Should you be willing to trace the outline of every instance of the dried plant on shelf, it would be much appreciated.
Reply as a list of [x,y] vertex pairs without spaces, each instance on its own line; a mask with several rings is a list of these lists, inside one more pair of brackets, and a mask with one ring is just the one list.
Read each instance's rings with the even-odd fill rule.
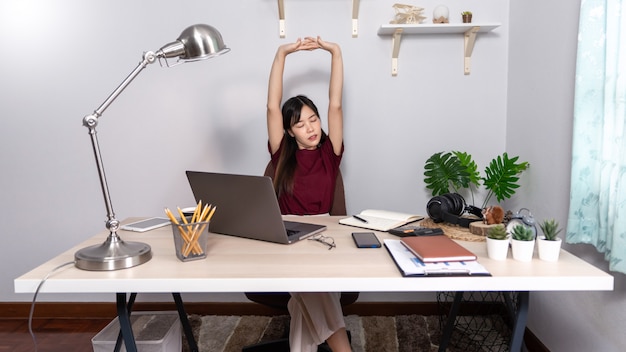
[[418,24],[422,22],[426,18],[423,14],[424,8],[419,7],[410,5],[402,4],[394,4],[393,7],[396,13],[394,19],[389,22],[392,24]]

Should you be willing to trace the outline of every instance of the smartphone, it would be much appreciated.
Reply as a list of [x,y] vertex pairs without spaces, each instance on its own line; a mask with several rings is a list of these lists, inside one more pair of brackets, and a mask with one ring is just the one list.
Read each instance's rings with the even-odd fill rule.
[[355,243],[358,248],[381,248],[381,243],[373,232],[352,232],[352,236]]
[[137,232],[144,232],[161,227],[166,226],[170,224],[170,220],[167,218],[154,217],[143,220],[127,224],[121,226],[120,229],[125,230]]

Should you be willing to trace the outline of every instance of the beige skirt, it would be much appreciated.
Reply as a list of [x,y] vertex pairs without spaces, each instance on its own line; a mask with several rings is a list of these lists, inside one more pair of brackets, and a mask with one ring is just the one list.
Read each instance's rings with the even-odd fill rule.
[[308,292],[306,293],[291,293],[291,299],[289,300],[288,307],[291,317],[289,342],[291,352],[316,352],[318,345],[322,343],[336,331],[345,327],[345,323],[340,302],[341,292]]

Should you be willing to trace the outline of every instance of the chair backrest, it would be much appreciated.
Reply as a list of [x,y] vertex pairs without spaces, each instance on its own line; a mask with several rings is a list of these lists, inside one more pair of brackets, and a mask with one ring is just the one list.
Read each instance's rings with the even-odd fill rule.
[[[330,215],[347,215],[344,186],[342,177],[341,170],[339,170],[336,180],[333,198],[333,203],[330,210]],[[264,174],[265,176],[274,177],[275,171],[271,160],[266,167]]]

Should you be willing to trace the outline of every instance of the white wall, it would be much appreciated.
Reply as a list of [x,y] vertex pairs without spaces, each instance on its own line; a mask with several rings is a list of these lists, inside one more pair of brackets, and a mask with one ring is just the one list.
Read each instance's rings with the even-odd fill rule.
[[[143,51],[154,50],[175,39],[188,24],[207,23],[219,29],[232,52],[208,61],[164,69],[155,64],[147,68],[103,115],[98,131],[114,207],[117,217],[161,215],[163,207],[185,206],[194,202],[183,172],[188,169],[253,174],[261,174],[267,159],[265,121],[266,80],[276,47],[300,36],[319,35],[342,46],[345,64],[345,154],[342,168],[345,178],[349,213],[372,207],[423,213],[429,196],[423,184],[423,164],[431,154],[444,150],[462,149],[472,154],[480,166],[506,149],[532,162],[531,170],[525,177],[524,194],[515,200],[542,216],[557,207],[559,220],[566,216],[573,59],[576,27],[574,18],[554,19],[564,9],[575,17],[578,5],[565,0],[548,6],[537,1],[515,2],[509,25],[509,0],[446,0],[454,22],[461,10],[472,9],[476,22],[499,22],[503,25],[489,34],[479,35],[472,58],[472,75],[463,75],[462,36],[404,36],[401,44],[398,77],[391,77],[391,37],[378,37],[377,28],[392,19],[394,1],[361,0],[358,38],[351,38],[351,0],[286,1],[287,39],[279,38],[276,0],[182,1],[152,1],[6,0],[0,3],[0,83],[3,93],[0,97],[0,216],[4,224],[4,244],[0,249],[4,269],[0,275],[0,301],[30,301],[31,295],[13,294],[13,279],[102,229],[106,215],[87,131],[81,124],[82,117],[92,112],[139,62]],[[546,328],[545,305],[558,307],[550,316],[568,321],[568,331],[583,330],[589,320],[606,328],[608,336],[579,333],[580,339],[612,351],[624,346],[624,338],[614,333],[593,313],[607,298],[614,308],[624,307],[618,293],[590,294],[532,294],[531,329],[556,352],[567,340],[532,328]],[[327,53],[300,53],[288,59],[286,94],[306,93],[326,111],[328,57]],[[112,300],[108,295],[46,295],[39,300],[57,301]],[[524,138],[531,131],[544,139],[557,138],[551,153]],[[426,0],[420,2],[428,16],[441,1]],[[574,250],[601,266],[603,262],[587,250]],[[239,299],[235,296],[206,295],[196,299]],[[609,321],[619,321],[619,314],[603,310]],[[576,299],[583,296],[590,308],[582,310]],[[554,176],[556,188],[543,182]],[[550,99],[551,94],[562,92],[558,99]],[[547,194],[555,204],[544,203]]]
[[[529,177],[525,177],[524,191],[516,199],[517,203],[530,207],[539,219],[555,217],[562,225],[567,223],[569,196],[573,108],[578,22],[580,1],[561,0],[554,2],[532,0],[521,2],[511,2],[509,58],[507,149],[513,153],[523,155],[530,161]],[[552,351],[595,351],[611,352],[626,351],[626,338],[623,332],[625,304],[624,294],[626,281],[622,273],[612,273],[615,278],[615,290],[611,292],[532,292],[530,300],[529,328]],[[564,248],[602,269],[608,272],[608,265],[594,247],[587,245],[564,245]]]
[[[194,202],[183,172],[188,169],[260,174],[269,158],[266,147],[265,108],[267,77],[276,48],[301,36],[316,35],[342,45],[345,63],[345,156],[342,164],[350,213],[373,207],[424,214],[428,198],[422,179],[424,161],[434,152],[463,147],[481,160],[504,147],[506,114],[507,2],[496,0],[482,1],[473,7],[477,21],[502,22],[501,27],[476,41],[471,76],[463,76],[463,36],[403,37],[400,53],[399,76],[391,77],[391,37],[378,37],[378,27],[393,18],[393,1],[361,0],[358,39],[351,36],[351,1],[285,1],[287,39],[278,37],[278,15],[276,1],[187,1],[174,4],[165,1],[135,2],[111,1],[64,1],[4,1],[1,6],[1,47],[12,49],[0,57],[3,78],[1,156],[5,171],[0,177],[7,243],[0,251],[7,268],[0,276],[0,300],[29,300],[30,296],[13,294],[12,279],[103,229],[105,211],[89,139],[81,118],[95,110],[140,60],[143,50],[154,50],[171,41],[189,24],[208,23],[219,29],[232,52],[211,60],[162,70],[157,64],[147,67],[101,117],[98,134],[116,216],[120,217],[162,215],[163,207],[186,206]],[[286,71],[286,94],[306,93],[326,111],[329,54],[321,51],[290,56]],[[41,300],[111,299],[107,297],[75,297],[44,295]],[[450,2],[451,13],[459,14],[465,1]],[[423,4],[429,14],[438,2],[428,1]]]

